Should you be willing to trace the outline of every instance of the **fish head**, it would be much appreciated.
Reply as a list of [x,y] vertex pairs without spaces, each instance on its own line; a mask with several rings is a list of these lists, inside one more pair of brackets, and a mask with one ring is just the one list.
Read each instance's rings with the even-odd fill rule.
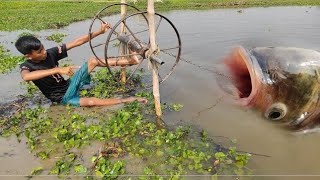
[[230,79],[234,89],[233,94],[236,98],[237,103],[253,108],[261,112],[266,119],[274,121],[283,122],[290,128],[299,129],[313,126],[319,124],[320,114],[319,92],[320,72],[320,53],[313,50],[289,47],[260,47],[248,50],[238,46],[223,62],[227,68],[231,77]]

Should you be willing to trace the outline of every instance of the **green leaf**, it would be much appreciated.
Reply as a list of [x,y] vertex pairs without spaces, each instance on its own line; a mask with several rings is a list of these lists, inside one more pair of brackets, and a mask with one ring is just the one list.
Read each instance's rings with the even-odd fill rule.
[[175,111],[182,111],[180,110],[184,107],[183,106],[182,104],[174,103],[172,104],[170,104],[170,108]]
[[76,173],[80,173],[83,174],[87,172],[87,168],[80,164],[77,165],[76,166],[75,164],[74,169]]
[[157,150],[156,155],[159,156],[163,156],[164,152],[163,154],[163,151]]
[[226,157],[225,153],[221,152],[217,152],[216,154],[215,152],[215,158],[219,160],[224,160]]
[[31,173],[31,175],[37,175],[42,173],[43,171],[43,167],[36,167],[35,169],[34,167]]
[[97,160],[97,156],[93,156],[91,159],[92,164],[93,163]]
[[95,174],[96,174],[96,176],[100,178],[104,177],[104,174],[98,170],[97,170]]
[[48,158],[49,156],[50,155],[46,152],[42,151],[38,153],[37,154],[35,154],[43,160]]

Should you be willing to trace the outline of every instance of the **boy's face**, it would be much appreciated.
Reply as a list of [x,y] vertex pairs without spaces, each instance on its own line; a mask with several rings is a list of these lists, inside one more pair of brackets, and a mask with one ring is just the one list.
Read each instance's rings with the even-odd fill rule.
[[43,45],[42,44],[38,50],[32,50],[32,52],[28,54],[25,55],[25,57],[26,57],[30,60],[37,61],[41,61],[46,59],[47,55],[47,53]]

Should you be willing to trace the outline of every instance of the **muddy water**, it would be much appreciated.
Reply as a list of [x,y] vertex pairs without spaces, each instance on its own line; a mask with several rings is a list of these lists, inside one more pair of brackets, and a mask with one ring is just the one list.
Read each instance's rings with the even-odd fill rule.
[[[165,115],[165,120],[168,125],[189,124],[207,131],[211,137],[221,136],[237,140],[238,149],[243,151],[266,155],[271,157],[254,155],[249,166],[260,179],[301,179],[301,175],[320,175],[320,158],[318,154],[320,133],[297,135],[282,129],[276,124],[262,119],[260,114],[236,106],[230,103],[229,99],[222,94],[216,83],[215,79],[220,79],[218,75],[181,61],[176,69],[166,82],[161,85],[161,98],[163,102],[177,102],[184,105],[183,110],[178,113]],[[179,31],[182,39],[182,58],[212,70],[218,66],[218,61],[234,47],[240,45],[249,48],[260,46],[290,46],[314,49],[320,51],[320,36],[319,32],[320,26],[320,7],[273,7],[267,8],[231,9],[200,11],[172,11],[163,14],[173,22]],[[40,165],[28,152],[25,146],[17,143],[15,139],[0,139],[0,174],[28,174],[33,167]],[[8,101],[22,92],[19,87],[20,77],[17,71],[7,75],[0,75],[1,88],[0,101]],[[67,42],[88,32],[91,20],[75,23],[59,31],[69,35],[63,40]],[[88,44],[69,51],[69,56],[75,64],[81,65],[87,59],[93,56]],[[0,32],[0,40],[13,54],[18,54],[12,43],[22,31],[12,33]],[[56,31],[42,31],[36,33],[48,48],[56,43],[47,41],[45,37]],[[118,16],[107,18],[112,24],[118,20]],[[163,40],[170,39],[163,30],[164,35],[158,34]]]

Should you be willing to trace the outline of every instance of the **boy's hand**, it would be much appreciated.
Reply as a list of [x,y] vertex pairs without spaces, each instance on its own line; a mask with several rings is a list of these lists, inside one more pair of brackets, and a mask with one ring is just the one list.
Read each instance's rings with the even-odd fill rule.
[[105,33],[106,32],[111,28],[111,24],[107,22],[103,23],[101,23],[101,29],[100,30],[101,34]]
[[59,74],[70,76],[72,76],[74,74],[75,70],[75,69],[79,69],[79,66],[70,66],[66,67],[59,67],[58,72],[59,70]]

